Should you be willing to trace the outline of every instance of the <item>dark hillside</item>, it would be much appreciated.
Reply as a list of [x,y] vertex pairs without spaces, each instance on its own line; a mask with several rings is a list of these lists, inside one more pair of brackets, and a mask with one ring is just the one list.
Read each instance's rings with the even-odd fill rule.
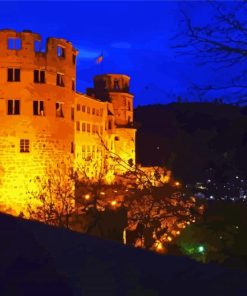
[[224,181],[232,174],[238,173],[246,177],[247,157],[247,114],[246,109],[230,105],[209,103],[176,103],[167,105],[154,105],[139,107],[135,109],[135,120],[138,126],[137,139],[137,161],[145,165],[153,165],[157,164],[167,166],[172,169],[177,177],[185,181],[190,182],[200,181],[205,175],[207,169],[212,168],[220,182]]
[[0,295],[12,296],[47,295],[87,295],[169,295],[221,295],[247,295],[247,287],[246,274],[236,271],[227,270],[215,265],[204,265],[183,257],[163,256],[123,246],[123,245],[60,229],[49,227],[45,225],[15,218],[0,214],[0,236],[1,240],[0,249]]

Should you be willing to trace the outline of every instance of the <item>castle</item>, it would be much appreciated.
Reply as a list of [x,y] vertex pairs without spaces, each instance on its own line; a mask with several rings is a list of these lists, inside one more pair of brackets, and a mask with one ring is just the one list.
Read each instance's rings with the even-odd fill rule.
[[[48,38],[46,44],[46,51],[42,50],[41,44],[42,40],[40,35],[27,30],[20,32],[5,29],[0,31],[0,177],[0,206],[4,205],[15,209],[16,213],[25,210],[27,188],[30,181],[37,176],[45,176],[47,168],[62,161],[71,160],[74,168],[82,168],[89,179],[97,179],[103,168],[105,181],[109,183],[113,181],[116,173],[122,174],[127,168],[115,160],[118,158],[131,165],[135,165],[135,135],[136,131],[133,125],[133,96],[129,91],[129,77],[125,75],[113,74],[97,75],[94,79],[94,85],[83,94],[76,91],[76,61],[78,52],[69,41],[58,38]],[[117,157],[109,157],[109,152]]]

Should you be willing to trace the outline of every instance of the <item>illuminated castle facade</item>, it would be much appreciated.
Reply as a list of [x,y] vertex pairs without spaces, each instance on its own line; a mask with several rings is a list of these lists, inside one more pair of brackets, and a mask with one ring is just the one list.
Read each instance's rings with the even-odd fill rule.
[[30,31],[17,32],[12,30],[0,30],[0,205],[13,208],[18,212],[24,209],[26,202],[26,194],[29,182],[37,176],[44,176],[48,167],[61,162],[72,161],[74,167],[91,179],[96,179],[104,171],[105,182],[112,182],[116,173],[122,174],[126,169],[125,165],[120,165],[116,159],[120,159],[129,164],[135,164],[135,130],[133,126],[133,96],[129,92],[129,76],[114,74],[99,75],[94,78],[94,87],[87,90],[87,94],[76,93],[76,59],[78,52],[71,43],[63,39],[48,38],[45,51],[41,50],[41,36]]

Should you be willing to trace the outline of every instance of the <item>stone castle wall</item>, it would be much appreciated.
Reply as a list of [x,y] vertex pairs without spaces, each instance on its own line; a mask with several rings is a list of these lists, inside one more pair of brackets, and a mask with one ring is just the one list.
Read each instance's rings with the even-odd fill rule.
[[[72,55],[76,53],[71,44],[62,39],[50,38],[47,43],[45,52],[35,52],[34,44],[36,40],[42,40],[38,34],[27,32],[18,33],[8,30],[0,31],[0,122],[1,120],[0,133],[0,203],[17,210],[24,210],[26,203],[26,192],[30,186],[30,180],[34,179],[37,175],[43,176],[48,166],[71,156],[71,147],[74,140],[73,135],[74,122],[71,119],[71,110],[74,99],[74,92],[71,87],[72,81],[75,77],[75,65],[72,60]],[[18,114],[9,114],[8,100],[19,100],[19,110]],[[8,81],[8,69],[20,69],[20,81]],[[40,70],[45,71],[45,83],[38,83],[34,82],[34,70]],[[34,100],[39,101],[43,101],[44,111],[38,115],[34,115]],[[14,40],[19,39],[21,43],[21,49],[8,49],[8,39]],[[56,86],[57,73],[64,73],[64,86]],[[29,140],[29,152],[21,152],[21,140]],[[57,57],[57,45],[62,45],[65,50],[65,57]],[[57,117],[57,102],[62,104],[63,117]],[[12,109],[16,108],[12,105]]]
[[[129,76],[117,74],[97,75],[94,80],[94,87],[87,95],[76,93],[76,56],[78,52],[74,49],[71,43],[63,39],[55,38],[47,38],[45,49],[41,47],[41,36],[30,31],[17,32],[10,30],[0,30],[0,173],[0,207],[11,208],[17,214],[25,211],[28,199],[27,191],[33,190],[35,186],[32,182],[37,176],[45,178],[47,169],[61,162],[67,162],[93,181],[102,176],[107,183],[113,182],[115,173],[122,173],[127,170],[115,163],[114,156],[119,156],[125,162],[135,164],[135,130],[133,126],[133,96],[129,92]],[[102,89],[102,80],[105,84]]]

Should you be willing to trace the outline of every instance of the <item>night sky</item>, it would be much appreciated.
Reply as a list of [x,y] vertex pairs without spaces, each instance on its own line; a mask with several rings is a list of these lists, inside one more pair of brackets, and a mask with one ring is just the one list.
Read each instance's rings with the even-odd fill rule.
[[[210,6],[204,2],[140,2],[60,2],[56,2],[0,2],[0,28],[10,28],[19,31],[29,29],[40,34],[44,37],[60,37],[69,40],[79,51],[77,66],[77,90],[85,92],[86,87],[92,86],[92,78],[95,74],[106,73],[123,73],[131,76],[131,90],[135,95],[135,106],[156,103],[168,103],[175,100],[178,94],[190,100],[198,99],[190,90],[191,83],[206,83],[212,78],[216,81],[222,79],[222,72],[216,71],[213,65],[200,66],[194,56],[179,55],[173,47],[177,41],[173,38],[181,29],[181,9],[189,12],[196,23],[210,22],[212,15]],[[97,65],[95,60],[103,51],[104,59],[101,65]]]

